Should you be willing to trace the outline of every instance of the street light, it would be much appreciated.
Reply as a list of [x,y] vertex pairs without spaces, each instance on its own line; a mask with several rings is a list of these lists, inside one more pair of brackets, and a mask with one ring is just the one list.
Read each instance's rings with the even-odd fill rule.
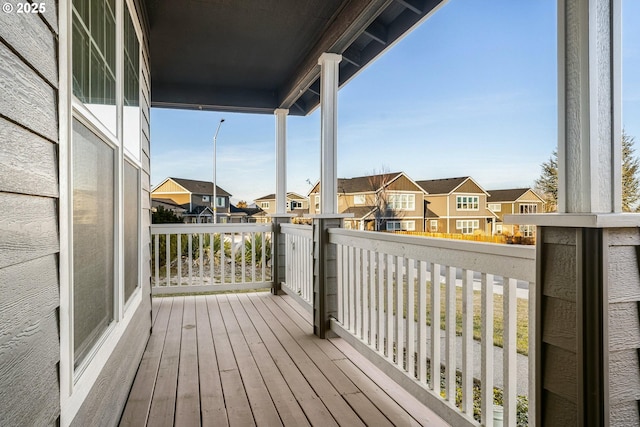
[[215,225],[217,222],[217,206],[216,177],[216,149],[217,139],[218,133],[222,124],[226,119],[222,118],[219,123],[213,139],[213,221]]

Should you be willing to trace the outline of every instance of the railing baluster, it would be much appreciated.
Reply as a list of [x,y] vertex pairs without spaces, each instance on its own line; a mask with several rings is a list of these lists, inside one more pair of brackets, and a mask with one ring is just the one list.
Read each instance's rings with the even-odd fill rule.
[[199,277],[200,285],[204,285],[204,280],[203,273],[204,275],[203,254],[203,242],[205,234],[199,234],[199,266]]
[[384,254],[379,251],[377,258],[377,263],[378,295],[378,302],[376,306],[378,316],[378,320],[377,324],[378,328],[378,336],[376,349],[380,352],[384,354],[385,330],[385,325],[384,320],[385,311],[384,281]]
[[[252,269],[251,278],[251,282],[256,282],[256,241],[255,236],[256,238],[256,234],[255,232],[251,232],[251,249],[252,247],[251,256]],[[266,248],[266,242],[262,240],[261,241],[261,251],[264,251]]]
[[407,328],[407,342],[406,361],[407,370],[411,377],[411,378],[415,378],[415,300],[415,260],[408,258],[407,263],[408,276],[407,285],[407,299],[406,308]]
[[464,269],[462,273],[463,286],[462,291],[462,408],[463,412],[471,416],[473,415],[473,364],[474,360],[473,349],[473,317],[474,313],[473,298],[473,271]]
[[481,308],[482,312],[481,365],[481,419],[482,424],[487,425],[492,422],[493,418],[493,321],[493,274],[482,273]]
[[241,236],[240,251],[241,249],[241,283],[246,283],[246,247],[245,234],[243,231],[240,236]]
[[154,270],[155,277],[155,285],[156,287],[160,286],[159,275],[160,265],[159,242],[161,235],[157,234],[153,237],[155,237],[154,244],[154,259],[155,271]]
[[456,268],[447,265],[446,272],[446,347],[447,347],[445,379],[447,400],[455,404],[456,386]]
[[350,288],[349,297],[349,312],[351,313],[350,318],[349,327],[351,332],[355,333],[355,329],[356,321],[357,317],[355,309],[356,304],[355,299],[356,286],[355,282],[356,278],[355,255],[355,248],[350,246],[349,249],[349,269],[350,275],[348,283]]
[[344,286],[343,289],[343,297],[342,302],[343,308],[343,325],[347,328],[349,327],[351,314],[349,308],[349,297],[350,293],[349,274],[351,267],[349,263],[349,256],[350,248],[347,246],[343,246],[343,251],[342,255],[343,259],[343,269],[342,273]]
[[192,250],[192,238],[193,234],[189,233],[191,234],[188,234],[188,277],[189,277],[188,281],[188,285],[193,285],[192,264],[193,255]]
[[355,327],[354,332],[356,336],[362,337],[362,291],[362,251],[358,248],[354,248],[355,252],[355,280],[354,284],[355,292],[355,301],[354,299],[355,307]]
[[231,283],[234,284],[236,283],[236,267],[235,263],[236,259],[236,232],[232,232],[231,235]]
[[436,394],[440,394],[440,367],[441,357],[440,340],[441,306],[440,269],[440,265],[431,263],[431,268],[431,309],[431,347],[430,351],[431,357],[430,363],[431,373],[431,388]]
[[376,281],[375,272],[376,265],[375,260],[375,251],[369,251],[369,267],[368,271],[369,283],[369,322],[370,320],[369,329],[369,344],[375,347],[376,343],[377,329],[376,320],[376,312],[377,306],[375,298],[376,298],[376,292],[375,285]]
[[362,316],[362,320],[361,324],[362,328],[362,338],[365,342],[369,343],[369,318],[368,320],[369,313],[368,309],[369,303],[369,297],[368,264],[368,251],[363,249],[361,253],[362,257],[362,273],[361,280],[362,288],[361,292],[362,304],[361,308]]
[[503,320],[504,324],[503,349],[503,389],[504,425],[516,425],[516,403],[517,381],[517,358],[516,341],[517,337],[516,333],[517,329],[517,282],[515,279],[503,277]]
[[180,286],[182,285],[182,242],[181,244],[182,238],[182,234],[178,234],[177,237],[177,266],[178,280],[177,285]]
[[393,257],[387,253],[386,258],[386,324],[386,356],[392,363],[393,361],[394,333],[393,298]]
[[338,302],[338,321],[344,325],[344,308],[343,304],[344,302],[344,278],[343,273],[344,269],[343,252],[343,245],[337,245],[336,249],[337,265],[337,291],[340,298]]
[[165,264],[166,272],[166,286],[168,287],[171,285],[170,280],[171,276],[171,272],[170,268],[171,264],[171,255],[170,257],[171,251],[171,243],[170,234],[165,234],[165,249],[166,255],[165,253],[166,265]]
[[418,334],[419,338],[418,343],[418,379],[423,385],[427,385],[427,283],[427,277],[426,262],[422,261],[419,261],[418,278]]
[[210,281],[211,285],[215,284],[215,273],[214,275],[215,269],[215,243],[214,245],[215,240],[215,236],[214,232],[209,234],[210,238]]
[[395,277],[396,299],[396,311],[395,315],[396,321],[396,331],[395,335],[396,343],[396,364],[402,369],[404,369],[403,365],[404,355],[403,357],[404,349],[404,330],[403,326],[404,320],[404,279],[403,281],[404,274],[403,270],[404,266],[404,258],[397,255],[395,266]]
[[220,281],[224,286],[225,280],[225,233],[221,232],[220,235]]
[[[266,234],[267,233],[263,232],[261,234],[261,238],[263,246],[261,263],[262,265],[262,282],[266,282],[267,281],[266,274],[266,259],[267,245]],[[270,239],[271,243],[272,245],[273,243],[273,238]],[[271,261],[273,268],[273,258]],[[273,250],[269,253],[273,254]],[[272,277],[274,277],[273,273],[272,272]]]

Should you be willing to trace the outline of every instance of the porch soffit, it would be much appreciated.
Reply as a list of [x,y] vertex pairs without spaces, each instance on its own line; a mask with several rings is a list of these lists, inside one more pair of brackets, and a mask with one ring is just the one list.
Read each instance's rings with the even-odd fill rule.
[[152,90],[152,106],[271,114],[277,108],[288,108],[291,115],[307,115],[319,104],[319,66],[316,62],[322,52],[342,53],[339,84],[343,85],[447,0],[147,0],[145,4],[150,30],[150,59]]

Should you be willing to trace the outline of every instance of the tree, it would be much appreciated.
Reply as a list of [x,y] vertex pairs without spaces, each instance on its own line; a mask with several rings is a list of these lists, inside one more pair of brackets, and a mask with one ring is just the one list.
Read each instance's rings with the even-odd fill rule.
[[152,224],[175,223],[181,223],[182,221],[180,217],[172,211],[168,209],[166,209],[162,206],[158,206],[156,210],[152,214]]
[[622,208],[624,212],[638,211],[638,202],[640,199],[640,182],[638,177],[639,163],[638,158],[634,156],[635,150],[633,146],[635,141],[633,137],[629,137],[623,129],[622,138],[622,159],[623,163],[622,168]]
[[243,200],[242,200],[238,202],[236,206],[239,208],[247,208],[247,202]]
[[[638,175],[640,168],[640,163],[638,159],[635,155],[635,150],[634,145],[635,139],[627,134],[623,130],[622,137],[622,208],[624,212],[638,211],[638,203],[640,200],[640,179]],[[557,209],[558,187],[558,160],[557,151],[554,150],[551,157],[541,165],[542,170],[541,175],[535,182],[535,188],[541,195],[546,202],[545,212],[555,212]]]
[[542,197],[545,202],[545,212],[554,212],[557,210],[558,172],[558,162],[557,151],[554,150],[551,157],[541,165],[542,171],[541,176],[535,182],[535,188]]

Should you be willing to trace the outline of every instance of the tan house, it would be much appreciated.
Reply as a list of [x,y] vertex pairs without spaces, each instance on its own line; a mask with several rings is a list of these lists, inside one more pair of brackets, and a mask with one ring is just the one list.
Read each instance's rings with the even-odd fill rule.
[[[213,222],[213,182],[202,181],[180,178],[168,177],[152,189],[151,195],[152,199],[161,200],[165,202],[170,201],[182,207],[185,211],[182,215],[185,222],[192,223],[208,223]],[[216,188],[216,203],[218,219],[219,224],[229,222],[230,214],[230,204],[229,200],[232,195],[218,186]]]
[[510,235],[514,235],[519,232],[523,237],[530,238],[535,237],[535,225],[521,225],[503,224],[503,219],[505,214],[519,214],[544,213],[544,200],[534,191],[530,188],[517,188],[515,189],[507,189],[493,190],[489,191],[490,196],[487,199],[487,208],[497,216],[497,219],[494,232]]
[[[294,214],[301,218],[305,214],[309,213],[309,201],[307,197],[298,194],[294,192],[288,192],[286,199],[286,212],[289,214]],[[270,214],[276,214],[276,194],[269,194],[254,200],[257,207],[263,210],[254,216],[258,222],[270,222]]]
[[[403,172],[399,172],[349,178],[338,178],[338,213],[353,214],[353,218],[345,218],[345,228],[365,230],[396,231],[423,231],[424,217],[424,201],[425,191],[414,181]],[[310,206],[309,213],[315,214],[320,212],[320,184],[318,183],[312,189],[309,195]]]
[[416,181],[417,183],[426,193],[425,199],[427,203],[424,228],[429,232],[460,234],[472,234],[479,230],[486,234],[493,234],[492,225],[498,217],[486,207],[486,202],[489,195],[473,178],[467,176],[452,178]]

